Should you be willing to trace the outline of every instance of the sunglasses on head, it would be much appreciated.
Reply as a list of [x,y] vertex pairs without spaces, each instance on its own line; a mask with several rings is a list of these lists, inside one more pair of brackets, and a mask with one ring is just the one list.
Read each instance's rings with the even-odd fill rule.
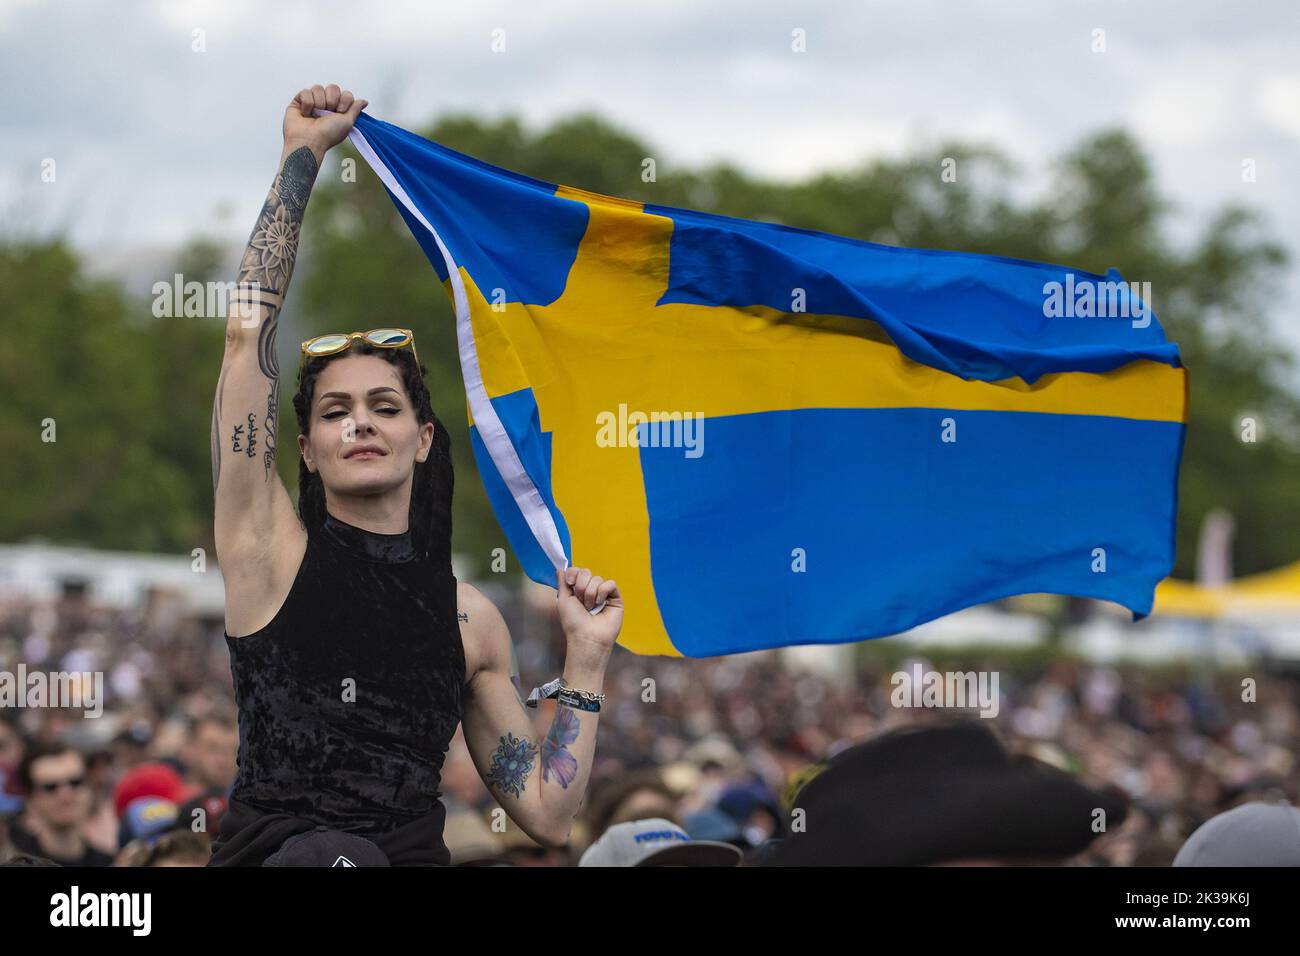
[[37,789],[44,793],[51,794],[55,792],[65,785],[73,789],[78,789],[85,784],[85,775],[75,777],[62,780],[42,782],[36,785]]
[[380,348],[400,348],[409,346],[418,368],[419,362],[411,329],[393,328],[378,328],[366,332],[338,333],[330,333],[314,337],[301,343],[300,377],[307,357],[322,357],[339,353],[348,349],[358,339],[372,346]]

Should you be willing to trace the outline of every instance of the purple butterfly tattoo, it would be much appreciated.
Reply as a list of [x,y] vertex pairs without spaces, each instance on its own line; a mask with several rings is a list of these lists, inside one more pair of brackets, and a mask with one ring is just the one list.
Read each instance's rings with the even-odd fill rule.
[[556,708],[554,720],[548,733],[542,744],[542,759],[543,781],[548,782],[552,776],[566,789],[574,780],[578,771],[578,763],[575,757],[565,748],[576,741],[579,734],[580,723],[578,713],[569,707],[560,706]]

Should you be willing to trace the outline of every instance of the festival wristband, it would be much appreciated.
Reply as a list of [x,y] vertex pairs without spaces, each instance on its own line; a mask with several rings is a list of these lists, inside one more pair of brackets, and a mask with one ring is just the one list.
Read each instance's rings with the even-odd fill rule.
[[597,694],[568,687],[565,683],[563,677],[559,677],[539,687],[533,689],[525,702],[526,706],[536,708],[541,699],[556,699],[559,704],[573,708],[590,712],[599,712],[601,703],[605,698],[605,694]]
[[557,705],[587,712],[600,713],[601,703],[599,699],[602,695],[594,695],[568,688],[562,688],[556,695]]
[[556,697],[563,684],[563,678],[557,678],[539,687],[535,687],[530,693],[525,703],[529,707],[536,708],[540,699],[551,699]]

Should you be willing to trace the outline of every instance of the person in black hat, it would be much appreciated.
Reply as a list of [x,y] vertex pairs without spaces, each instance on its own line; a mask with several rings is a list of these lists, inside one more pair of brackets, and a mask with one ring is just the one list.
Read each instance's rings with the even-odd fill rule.
[[605,668],[622,622],[623,602],[616,584],[579,567],[557,570],[558,614],[567,642],[563,680],[546,686],[559,705],[549,735],[539,737],[511,679],[511,641],[503,618],[487,597],[455,579],[451,565],[452,462],[447,431],[433,412],[411,330],[389,327],[316,336],[302,344],[296,395],[299,497],[296,512],[275,465],[281,443],[277,325],[295,262],[304,211],[324,155],[347,136],[366,102],[332,84],[298,92],[284,112],[281,165],[239,266],[239,294],[230,311],[212,418],[215,538],[226,594],[225,621],[239,721],[238,771],[212,852],[214,865],[261,865],[269,860],[330,864],[339,857],[364,866],[380,858],[356,840],[370,841],[391,865],[447,864],[451,858],[442,839],[441,768],[450,740],[461,722],[475,766],[511,818],[540,844],[565,844],[590,771]]
[[1037,760],[1012,756],[987,726],[974,720],[944,725],[895,730],[841,752],[795,796],[792,835],[767,847],[760,862],[774,866],[869,866],[1057,864],[1082,851],[1105,830],[1122,824],[1127,806],[1122,795],[1091,789],[1070,775]]

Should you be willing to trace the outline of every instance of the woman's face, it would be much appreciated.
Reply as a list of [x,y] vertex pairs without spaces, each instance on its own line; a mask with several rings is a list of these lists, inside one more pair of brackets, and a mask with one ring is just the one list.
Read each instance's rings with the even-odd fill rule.
[[298,441],[308,470],[320,474],[324,484],[334,495],[373,495],[394,492],[410,482],[415,463],[425,461],[431,450],[434,427],[432,423],[419,423],[396,366],[374,355],[354,354],[332,360],[316,379],[308,435],[300,435]]

